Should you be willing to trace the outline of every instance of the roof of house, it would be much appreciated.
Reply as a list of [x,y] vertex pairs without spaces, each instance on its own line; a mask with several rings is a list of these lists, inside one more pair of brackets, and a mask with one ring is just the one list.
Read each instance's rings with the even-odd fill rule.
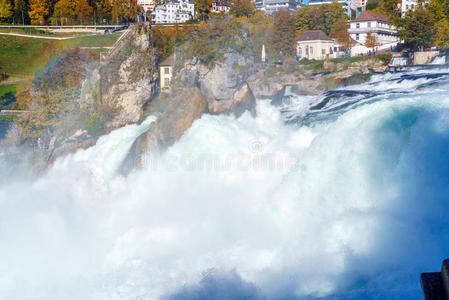
[[229,1],[225,0],[214,0],[213,3],[214,4],[217,6],[223,6],[230,7],[231,5]]
[[175,54],[172,54],[160,63],[160,66],[174,66],[175,64]]
[[299,38],[298,41],[302,41],[321,40],[332,41],[332,39],[327,36],[323,31],[319,30],[310,30],[302,33]]
[[385,15],[368,11],[363,11],[356,19],[352,20],[352,22],[355,21],[359,22],[360,21],[380,21],[388,23],[389,21],[389,17]]

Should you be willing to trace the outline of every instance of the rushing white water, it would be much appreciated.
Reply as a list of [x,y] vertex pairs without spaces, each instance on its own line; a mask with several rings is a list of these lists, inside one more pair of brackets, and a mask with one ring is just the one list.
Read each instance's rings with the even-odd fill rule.
[[95,146],[58,160],[47,174],[32,180],[15,180],[0,187],[0,299],[260,299],[300,298],[359,299],[420,299],[419,272],[438,269],[440,261],[449,254],[449,130],[449,88],[447,70],[434,71],[382,75],[363,85],[339,90],[322,97],[297,97],[286,102],[281,111],[262,100],[258,102],[256,118],[246,114],[239,118],[205,115],[173,146],[160,156],[148,156],[146,168],[132,172],[126,179],[116,172],[135,138],[151,125],[152,117],[141,125],[127,126],[101,138]]
[[438,56],[434,58],[434,60],[430,63],[434,65],[439,65],[447,63],[446,62],[446,56],[444,55],[440,56]]

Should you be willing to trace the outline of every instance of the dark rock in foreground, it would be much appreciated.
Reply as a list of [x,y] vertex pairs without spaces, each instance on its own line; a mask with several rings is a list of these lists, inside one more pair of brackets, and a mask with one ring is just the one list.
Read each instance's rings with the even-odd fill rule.
[[425,300],[445,300],[449,299],[449,259],[447,259],[442,262],[441,272],[421,273],[421,283],[423,294]]

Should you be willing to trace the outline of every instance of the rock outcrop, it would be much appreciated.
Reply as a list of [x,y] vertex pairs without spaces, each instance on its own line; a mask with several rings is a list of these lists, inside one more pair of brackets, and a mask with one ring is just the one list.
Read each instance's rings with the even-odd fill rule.
[[151,44],[151,32],[144,26],[136,26],[128,30],[117,43],[104,59],[99,67],[93,71],[90,79],[88,92],[81,101],[92,106],[93,102],[97,101],[102,109],[108,113],[105,125],[106,129],[114,129],[130,123],[138,122],[142,118],[144,105],[155,93],[156,87],[155,83],[156,79],[156,60],[154,50]]
[[198,87],[208,103],[208,112],[214,114],[220,114],[222,113],[240,115],[247,110],[254,111],[255,103],[255,98],[247,81],[250,76],[256,72],[255,64],[252,58],[246,58],[241,54],[230,51],[224,54],[224,60],[218,63],[212,68],[196,63],[191,60],[178,67],[179,71],[178,75],[175,80],[175,83],[187,88],[190,87]]
[[122,173],[126,174],[136,167],[142,167],[145,163],[146,154],[150,152],[155,153],[163,151],[168,147],[175,143],[190,127],[194,121],[200,118],[207,109],[207,102],[204,96],[198,88],[190,88],[176,91],[170,96],[162,95],[163,99],[158,99],[155,101],[163,101],[165,104],[158,106],[157,119],[150,127],[148,131],[142,134],[134,143],[127,158],[124,162],[121,169]]

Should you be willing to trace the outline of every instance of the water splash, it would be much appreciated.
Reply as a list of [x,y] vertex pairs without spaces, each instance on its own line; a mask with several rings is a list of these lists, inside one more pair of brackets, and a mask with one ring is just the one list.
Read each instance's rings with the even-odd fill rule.
[[[449,252],[448,216],[449,176],[449,98],[444,76],[400,79],[404,74],[387,74],[363,85],[345,89],[362,93],[353,97],[340,91],[335,92],[336,98],[319,108],[311,109],[323,98],[308,98],[294,116],[294,105],[300,106],[301,97],[280,111],[265,101],[258,101],[257,117],[246,114],[238,119],[230,116],[202,116],[177,143],[161,155],[148,155],[146,167],[123,178],[117,171],[134,139],[150,126],[152,119],[141,125],[127,126],[101,138],[95,146],[60,159],[46,175],[29,182],[17,180],[0,188],[0,299],[210,299],[218,295],[248,299],[317,298],[340,299],[419,299],[419,272],[438,268],[440,262]],[[392,91],[368,97],[362,92],[381,85],[390,85]],[[290,125],[285,125],[286,111],[297,120]],[[308,127],[300,122],[312,114]]]

